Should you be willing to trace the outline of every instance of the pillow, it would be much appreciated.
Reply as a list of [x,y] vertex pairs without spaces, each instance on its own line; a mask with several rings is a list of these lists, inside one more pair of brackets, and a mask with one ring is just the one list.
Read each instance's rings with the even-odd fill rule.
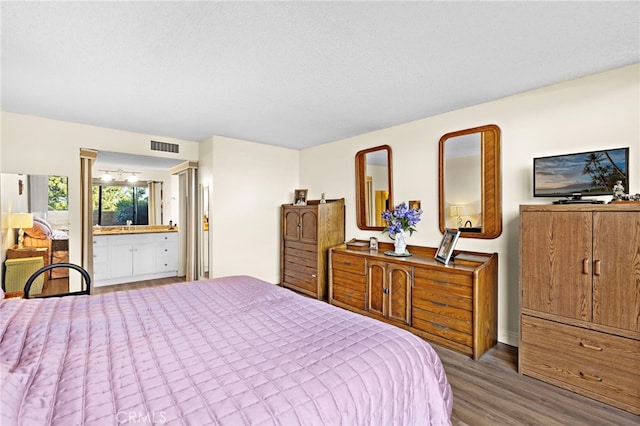
[[24,232],[31,237],[37,239],[47,239],[51,238],[52,234],[52,230],[49,224],[45,221],[41,219],[34,217],[33,222],[33,227],[24,229]]

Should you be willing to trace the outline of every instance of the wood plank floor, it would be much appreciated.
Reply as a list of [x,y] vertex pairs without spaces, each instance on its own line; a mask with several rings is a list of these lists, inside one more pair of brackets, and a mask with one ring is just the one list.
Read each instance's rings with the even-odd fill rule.
[[[574,426],[623,426],[640,425],[640,417],[599,402],[522,375],[517,374],[517,348],[500,343],[475,362],[469,357],[432,344],[442,360],[454,394],[454,406],[452,420],[453,426],[505,426],[509,425]],[[101,294],[110,292],[168,284],[178,281],[184,281],[184,277],[170,278],[95,288],[94,294]]]
[[441,358],[454,393],[453,425],[487,426],[502,425],[529,425],[598,426],[610,425],[623,426],[640,424],[640,417],[624,411],[517,373],[517,348],[500,343],[476,361],[466,356],[438,346],[432,345]]

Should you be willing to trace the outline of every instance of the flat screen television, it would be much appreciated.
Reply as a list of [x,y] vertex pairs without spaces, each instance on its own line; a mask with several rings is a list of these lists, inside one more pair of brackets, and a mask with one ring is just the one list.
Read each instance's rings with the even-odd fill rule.
[[628,192],[629,174],[628,168],[629,160],[629,147],[568,154],[533,158],[534,177],[533,181],[534,191],[534,197],[565,197],[572,200],[581,200],[583,196],[592,196],[613,195],[613,187],[619,180]]

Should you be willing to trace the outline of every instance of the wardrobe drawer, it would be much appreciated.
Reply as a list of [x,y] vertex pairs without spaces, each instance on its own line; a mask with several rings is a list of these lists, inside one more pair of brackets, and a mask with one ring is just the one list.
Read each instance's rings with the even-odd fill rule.
[[521,326],[521,344],[519,349],[522,373],[586,395],[640,414],[640,341],[630,339],[523,315]]
[[524,343],[547,348],[554,351],[567,353],[568,360],[573,356],[585,358],[634,374],[640,374],[640,341],[564,324],[528,316],[523,314],[521,327],[522,339]]
[[331,263],[333,270],[339,270],[349,272],[355,274],[361,275],[365,275],[366,272],[365,267],[365,257],[357,256],[341,253],[332,252],[332,256]]

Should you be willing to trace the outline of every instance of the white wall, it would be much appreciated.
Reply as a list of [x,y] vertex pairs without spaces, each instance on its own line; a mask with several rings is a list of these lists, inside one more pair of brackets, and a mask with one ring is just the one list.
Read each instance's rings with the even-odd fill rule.
[[354,156],[359,150],[385,144],[392,146],[394,203],[411,200],[421,200],[424,213],[415,233],[410,238],[410,245],[438,246],[441,238],[438,225],[438,140],[446,133],[487,124],[497,124],[502,132],[503,234],[495,240],[460,239],[456,248],[476,251],[497,252],[499,256],[499,341],[517,346],[519,300],[518,295],[519,251],[519,205],[529,203],[550,203],[550,199],[533,199],[532,194],[532,157],[607,148],[630,147],[630,193],[640,192],[640,64],[566,82],[488,103],[307,149],[300,153],[300,186],[309,189],[309,194],[316,197],[323,191],[330,197],[346,197],[346,239],[376,236],[383,241],[390,241],[386,234],[359,230],[356,225]]
[[[180,156],[188,160],[200,160],[199,178],[210,187],[211,275],[250,274],[274,283],[279,282],[280,257],[280,204],[292,202],[294,188],[309,188],[309,199],[319,199],[323,191],[328,199],[345,197],[346,201],[346,238],[368,239],[372,235],[389,242],[388,236],[357,229],[355,214],[355,153],[360,150],[388,143],[393,149],[393,184],[395,202],[420,199],[424,213],[410,244],[436,246],[441,240],[438,223],[438,140],[445,133],[486,124],[497,124],[502,130],[503,235],[493,240],[459,239],[458,248],[499,253],[499,341],[517,345],[519,238],[518,206],[523,203],[549,203],[548,199],[532,199],[532,157],[592,150],[630,146],[631,193],[640,192],[640,64],[634,65],[390,128],[299,151],[214,136],[200,143],[160,139],[181,144]],[[79,151],[80,147],[148,155],[151,136],[62,122],[3,112],[0,171],[9,173],[64,174],[69,176],[70,191],[71,235],[79,236]],[[71,238],[71,262],[80,260],[80,240]]]
[[280,283],[280,205],[293,202],[294,190],[299,187],[299,151],[222,137],[215,136],[203,142],[202,152],[207,154],[201,158],[200,178],[210,186],[210,254],[210,277],[243,274],[252,275],[273,283]]
[[0,171],[4,173],[14,173],[48,175],[63,175],[69,177],[70,247],[70,262],[79,264],[81,259],[80,231],[80,165],[79,154],[81,148],[127,153],[132,154],[175,158],[176,154],[150,151],[150,140],[159,140],[179,144],[180,148],[179,159],[198,161],[198,142],[187,141],[155,135],[142,134],[41,118],[33,116],[3,112],[1,134],[2,157],[0,159]]

